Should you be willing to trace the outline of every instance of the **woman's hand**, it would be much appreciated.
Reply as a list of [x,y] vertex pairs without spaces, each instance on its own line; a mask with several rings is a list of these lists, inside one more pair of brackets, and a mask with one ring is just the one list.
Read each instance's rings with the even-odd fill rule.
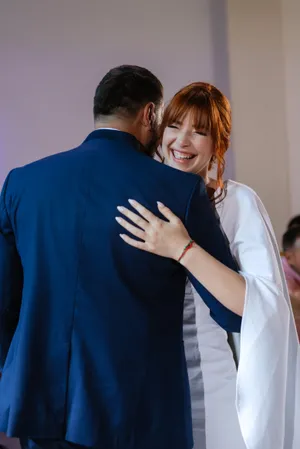
[[[131,223],[120,217],[116,217],[117,222],[140,241],[123,234],[119,234],[125,242],[136,248],[176,260],[182,255],[185,247],[191,240],[187,231],[180,219],[175,215],[165,206],[158,202],[157,205],[159,211],[168,221],[160,219],[140,204],[133,200],[129,200],[130,205],[139,213],[135,213],[124,207],[118,207],[118,209]],[[242,316],[246,289],[245,279],[239,274],[224,265],[196,244],[195,243],[192,250],[187,252],[180,262],[210,293],[226,307],[236,313]]]
[[133,200],[129,200],[130,205],[140,214],[138,215],[124,207],[119,206],[118,210],[134,224],[129,223],[128,221],[120,217],[116,217],[117,222],[130,233],[134,236],[139,238],[142,242],[132,238],[120,233],[120,237],[128,244],[136,248],[162,256],[178,260],[186,244],[190,241],[190,237],[186,229],[180,219],[168,208],[161,203],[157,201],[158,211],[168,220],[166,221],[159,218],[139,203]]

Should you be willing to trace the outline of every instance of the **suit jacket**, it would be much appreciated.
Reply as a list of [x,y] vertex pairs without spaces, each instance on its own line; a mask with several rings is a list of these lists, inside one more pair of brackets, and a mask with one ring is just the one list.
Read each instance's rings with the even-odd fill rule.
[[[140,145],[132,135],[112,130],[96,130],[78,148],[46,158],[14,170],[8,175],[2,191],[0,212],[0,367],[3,371],[0,386],[0,430],[11,436],[45,438],[63,438],[78,444],[106,449],[191,449],[192,440],[189,390],[182,338],[182,318],[186,273],[180,264],[168,259],[134,249],[123,242],[119,236],[121,229],[115,220],[117,206],[127,204],[128,198],[134,198],[157,214],[156,200],[164,202],[183,220],[191,236],[205,249],[225,264],[235,269],[235,265],[206,193],[204,182],[197,176],[172,169],[151,159],[141,152]],[[230,331],[239,331],[241,319],[225,308],[202,286],[193,279],[194,284],[210,308],[212,316],[221,326]]]

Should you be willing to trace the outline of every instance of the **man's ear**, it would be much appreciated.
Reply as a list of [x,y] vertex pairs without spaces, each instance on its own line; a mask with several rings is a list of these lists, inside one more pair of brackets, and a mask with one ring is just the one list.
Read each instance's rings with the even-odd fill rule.
[[151,103],[146,104],[144,108],[143,109],[142,118],[142,122],[143,126],[147,127],[148,129],[152,129],[153,124],[155,120],[155,107],[154,103],[150,102]]
[[288,263],[292,263],[293,257],[293,252],[290,250],[288,250],[284,252],[284,255]]

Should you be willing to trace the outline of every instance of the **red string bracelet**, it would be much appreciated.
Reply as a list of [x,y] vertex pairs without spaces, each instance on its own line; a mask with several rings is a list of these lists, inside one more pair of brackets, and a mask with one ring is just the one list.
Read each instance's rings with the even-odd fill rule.
[[184,248],[179,258],[178,257],[178,262],[180,262],[189,249],[191,249],[194,243],[195,243],[194,240],[191,239]]

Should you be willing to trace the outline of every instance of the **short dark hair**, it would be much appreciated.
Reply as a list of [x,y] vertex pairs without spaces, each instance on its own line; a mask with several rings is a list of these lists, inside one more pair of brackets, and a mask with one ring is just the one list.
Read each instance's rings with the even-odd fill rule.
[[156,76],[148,70],[144,68],[132,65],[123,65],[112,69],[106,74],[97,87],[94,98],[94,106],[93,111],[95,121],[101,118],[101,116],[107,116],[118,115],[122,117],[131,117],[136,115],[143,106],[152,101],[156,105],[161,104],[163,97],[163,86]]
[[288,251],[286,250],[292,249],[295,244],[296,240],[300,237],[300,226],[294,226],[287,230],[283,236],[282,241],[282,243],[283,251]]
[[300,226],[300,215],[298,215],[294,217],[289,221],[287,228],[288,229],[289,229],[295,226],[297,227]]

